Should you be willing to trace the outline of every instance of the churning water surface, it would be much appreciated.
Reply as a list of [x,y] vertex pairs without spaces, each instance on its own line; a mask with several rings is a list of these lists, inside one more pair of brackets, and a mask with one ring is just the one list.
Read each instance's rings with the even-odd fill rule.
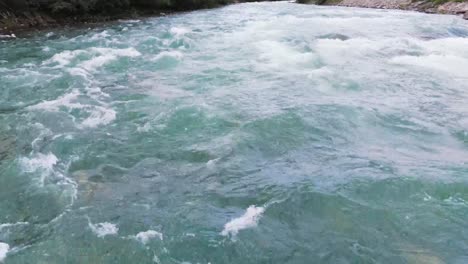
[[240,4],[222,8],[133,21],[124,21],[87,30],[77,29],[41,33],[26,39],[0,39],[0,261],[7,263],[416,263],[468,263],[468,22],[453,16],[428,15],[408,12],[310,6],[281,2]]

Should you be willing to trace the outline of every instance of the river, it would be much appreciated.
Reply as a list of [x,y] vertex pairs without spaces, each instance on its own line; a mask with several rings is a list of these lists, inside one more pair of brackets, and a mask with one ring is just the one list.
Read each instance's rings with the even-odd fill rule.
[[286,2],[237,4],[222,8],[137,20],[124,20],[89,29],[81,28],[43,31],[26,38],[0,39],[0,261],[11,263],[442,263],[468,263],[468,22],[454,16],[430,15],[410,12],[301,5]]

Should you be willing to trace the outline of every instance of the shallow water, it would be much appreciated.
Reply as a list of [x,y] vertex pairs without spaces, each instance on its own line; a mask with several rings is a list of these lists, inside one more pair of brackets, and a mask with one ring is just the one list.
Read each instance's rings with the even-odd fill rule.
[[26,39],[2,39],[0,43],[0,257],[9,263],[468,263],[468,22],[453,16],[428,15],[408,12],[307,6],[281,2],[232,5],[224,8],[134,21],[123,21],[98,28],[44,32]]

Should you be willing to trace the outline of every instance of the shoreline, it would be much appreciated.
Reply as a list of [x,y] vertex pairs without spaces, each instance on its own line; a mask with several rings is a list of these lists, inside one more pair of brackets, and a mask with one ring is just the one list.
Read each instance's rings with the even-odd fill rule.
[[[110,14],[93,14],[79,15],[67,17],[63,16],[54,16],[41,12],[28,12],[29,14],[12,15],[6,19],[9,24],[7,25],[0,20],[0,39],[16,38],[17,37],[30,35],[42,31],[50,29],[61,29],[72,28],[93,27],[103,25],[103,24],[116,22],[120,20],[143,19],[150,17],[159,17],[177,13],[190,12],[188,11],[158,10],[141,10],[133,9],[128,12],[118,12]],[[0,11],[0,18],[2,18],[2,14]]]
[[411,0],[296,0],[302,4],[312,4],[330,6],[358,7],[362,8],[383,9],[388,9],[412,11],[430,14],[437,14],[456,15],[468,20],[468,1],[459,2],[457,1],[447,1],[443,3],[438,3],[432,0],[417,0],[419,1]]
[[[91,27],[126,19],[142,19],[150,17],[158,17],[176,13],[180,13],[206,9],[208,8],[196,8],[188,10],[179,10],[157,9],[132,8],[123,12],[123,10],[105,13],[65,15],[36,11],[28,11],[14,12],[6,10],[0,10],[0,39],[11,39],[20,36],[25,36],[49,29]],[[412,11],[434,14],[440,14],[457,15],[468,20],[468,1],[460,2],[454,2],[450,1],[442,4],[436,4],[431,1],[391,0],[297,0],[297,4],[309,4],[334,6],[353,7],[380,9],[390,9]],[[235,1],[229,4],[241,3],[247,1]],[[221,7],[224,5],[219,5],[211,8]]]
[[237,3],[256,1],[279,1],[277,0],[164,0],[117,0],[113,1],[101,0],[81,0],[77,2],[73,0],[43,0],[39,3],[29,2],[26,0],[0,0],[0,38],[14,37],[19,34],[36,32],[49,28],[59,28],[89,26],[99,25],[104,23],[128,19],[139,19],[143,18],[164,16],[168,14],[181,13],[199,10],[215,8]]

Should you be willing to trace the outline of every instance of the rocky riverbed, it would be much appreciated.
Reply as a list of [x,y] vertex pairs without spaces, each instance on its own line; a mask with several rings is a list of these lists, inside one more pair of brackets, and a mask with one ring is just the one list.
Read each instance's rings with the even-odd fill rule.
[[464,19],[468,19],[468,2],[464,1],[466,2],[451,2],[440,5],[437,9],[437,11],[441,13],[456,14],[463,14]]
[[445,3],[439,3],[442,1],[431,1],[425,0],[421,1],[407,0],[339,0],[311,1],[307,0],[303,1],[299,0],[299,2],[326,5],[333,5],[353,7],[375,8],[384,9],[394,9],[411,10],[429,13],[451,14],[463,16],[463,18],[468,19],[468,1],[445,1]]

